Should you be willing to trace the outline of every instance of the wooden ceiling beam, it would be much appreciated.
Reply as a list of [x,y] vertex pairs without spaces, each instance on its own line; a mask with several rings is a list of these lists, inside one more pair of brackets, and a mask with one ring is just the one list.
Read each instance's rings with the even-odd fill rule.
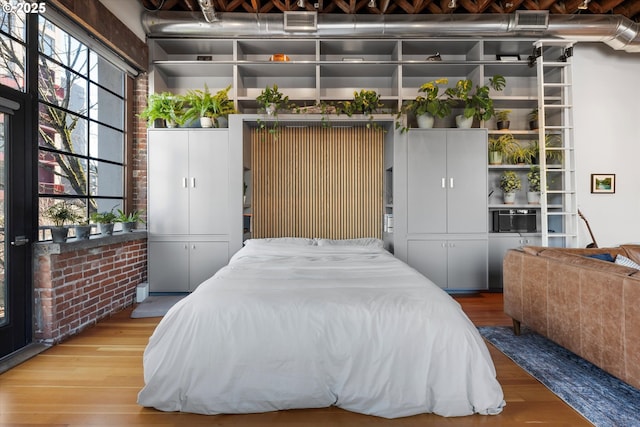
[[631,19],[640,13],[640,0],[628,0],[613,9],[613,13],[623,15],[628,17]]
[[594,13],[601,14],[610,13],[614,8],[618,6],[624,2],[624,0],[603,0],[599,2],[593,1],[589,2],[589,10]]

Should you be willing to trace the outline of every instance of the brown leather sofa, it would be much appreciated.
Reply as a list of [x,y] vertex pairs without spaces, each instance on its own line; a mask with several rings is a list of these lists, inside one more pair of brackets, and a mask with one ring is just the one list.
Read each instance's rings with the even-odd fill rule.
[[622,245],[614,248],[553,248],[528,246],[507,251],[503,262],[504,312],[514,320],[514,333],[519,334],[521,324],[548,338],[635,387],[640,389],[640,270],[593,258],[586,255],[609,253],[614,258],[620,254],[640,264],[640,245]]

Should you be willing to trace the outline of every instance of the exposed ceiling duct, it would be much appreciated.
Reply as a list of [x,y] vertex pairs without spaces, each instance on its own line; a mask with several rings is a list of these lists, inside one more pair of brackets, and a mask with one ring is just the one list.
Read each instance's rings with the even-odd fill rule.
[[[141,20],[149,37],[222,38],[252,38],[313,37],[320,38],[343,37],[418,38],[477,38],[520,37],[558,38],[581,42],[602,42],[617,50],[640,53],[640,25],[620,15],[548,15],[548,25],[538,25],[522,28],[522,14],[393,15],[346,15],[318,14],[316,30],[310,31],[292,31],[285,28],[283,14],[217,13],[217,21],[210,23],[204,21],[201,14],[186,12],[144,12]],[[539,15],[548,12],[533,12]],[[535,17],[538,23],[541,17]]]

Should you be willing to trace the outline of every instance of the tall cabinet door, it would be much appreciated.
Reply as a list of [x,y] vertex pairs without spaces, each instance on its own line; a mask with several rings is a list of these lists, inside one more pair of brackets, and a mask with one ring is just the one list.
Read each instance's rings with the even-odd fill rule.
[[229,234],[229,210],[228,206],[229,188],[229,153],[228,132],[224,130],[212,130],[203,131],[190,131],[189,136],[189,234],[196,235],[222,235]]
[[189,224],[187,220],[189,211],[189,194],[188,190],[189,168],[188,146],[189,140],[189,132],[184,130],[154,130],[150,129],[148,135],[148,230],[150,234],[167,235],[189,234]]
[[447,227],[447,199],[446,180],[447,176],[446,163],[446,132],[437,130],[412,130],[408,133],[407,156],[407,234],[434,233],[446,233]]
[[447,132],[447,153],[446,157],[447,177],[447,233],[486,233],[488,228],[487,211],[487,138],[486,133],[475,130],[458,129]]

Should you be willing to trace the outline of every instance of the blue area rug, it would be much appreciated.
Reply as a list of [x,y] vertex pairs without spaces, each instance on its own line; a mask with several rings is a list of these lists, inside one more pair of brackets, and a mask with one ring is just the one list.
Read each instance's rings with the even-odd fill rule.
[[511,327],[479,327],[480,334],[513,361],[538,380],[597,427],[640,427],[640,391],[614,377],[587,361],[547,339],[523,327],[520,336],[515,336]]

